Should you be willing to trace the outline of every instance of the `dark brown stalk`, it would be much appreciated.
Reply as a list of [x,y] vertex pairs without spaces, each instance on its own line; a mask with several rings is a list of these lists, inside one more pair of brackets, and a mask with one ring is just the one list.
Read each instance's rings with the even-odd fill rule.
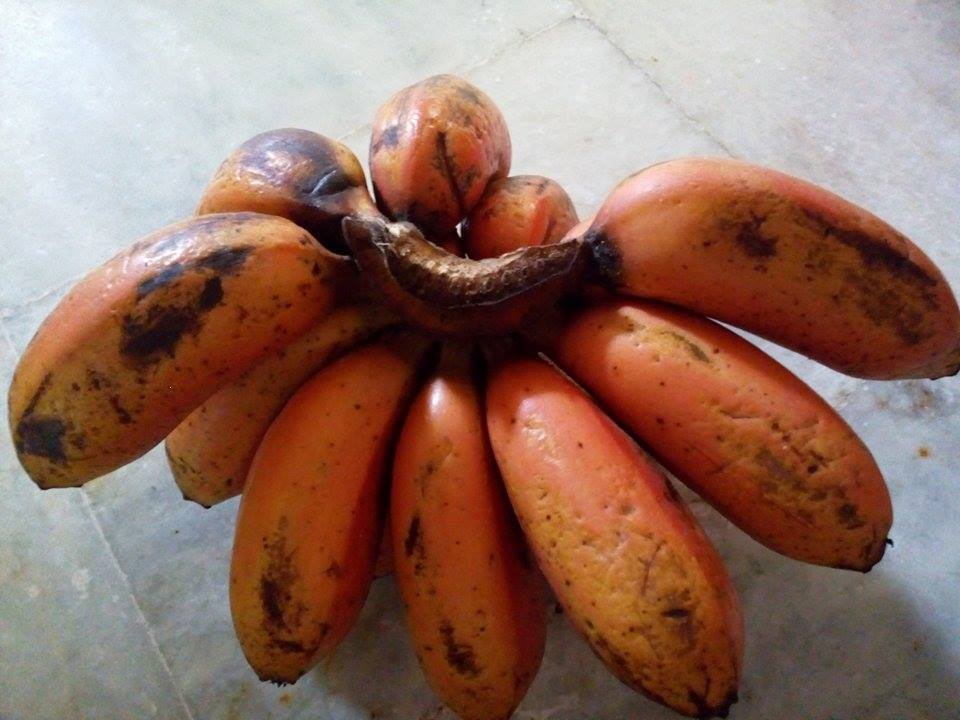
[[527,247],[493,259],[473,260],[450,254],[426,240],[417,228],[409,223],[390,223],[376,218],[353,216],[343,220],[343,234],[370,290],[401,313],[409,322],[429,331],[450,335],[479,335],[500,334],[522,327],[562,296],[580,285],[588,265],[588,247],[578,238],[554,245]]

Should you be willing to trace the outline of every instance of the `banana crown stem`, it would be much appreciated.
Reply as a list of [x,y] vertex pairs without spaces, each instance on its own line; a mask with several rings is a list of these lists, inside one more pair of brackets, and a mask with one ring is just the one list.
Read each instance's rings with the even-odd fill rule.
[[580,237],[551,245],[525,247],[496,258],[477,260],[456,256],[429,242],[413,224],[405,222],[392,223],[377,217],[353,215],[343,219],[343,235],[368,285],[389,304],[396,307],[408,320],[431,331],[452,334],[484,334],[515,329],[536,312],[549,306],[562,295],[578,288],[586,274],[591,257],[588,246]]

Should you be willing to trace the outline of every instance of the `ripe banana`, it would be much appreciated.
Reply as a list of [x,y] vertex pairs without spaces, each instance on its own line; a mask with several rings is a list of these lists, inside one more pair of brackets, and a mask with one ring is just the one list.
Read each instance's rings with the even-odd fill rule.
[[951,290],[937,267],[908,239],[872,214],[821,188],[778,172],[734,160],[693,158],[668,162],[651,167],[625,180],[605,200],[587,234],[602,278],[617,292],[668,301],[754,332],[850,375],[882,379],[954,375],[960,368],[960,313]]
[[310,131],[286,128],[262,133],[244,142],[222,163],[205,189],[196,214],[242,211],[260,212],[287,218],[304,228],[327,247],[340,251],[344,248],[340,232],[340,219],[349,214],[378,214],[368,191],[363,170],[357,158],[345,145]]
[[442,701],[464,720],[502,720],[510,716],[523,697],[541,662],[545,633],[545,605],[538,572],[533,566],[504,492],[487,444],[480,399],[471,376],[469,355],[464,347],[447,345],[439,369],[416,398],[407,417],[396,449],[390,505],[395,575],[406,609],[407,620],[418,658],[428,680]]
[[569,197],[559,184],[547,177],[524,175],[499,179],[490,183],[485,193],[464,222],[463,231],[464,245],[470,257],[479,259],[498,256],[522,247],[558,242],[577,222],[576,211]]
[[284,219],[249,213],[209,215],[172,225],[142,239],[88,275],[68,293],[42,325],[19,361],[10,389],[9,419],[20,462],[41,488],[78,485],[120,467],[149,450],[220,386],[232,380],[263,356],[295,338],[317,320],[337,298],[342,280],[354,274],[347,261],[324,250],[305,231]]
[[735,699],[742,661],[742,622],[734,589],[715,550],[670,485],[644,454],[576,387],[543,361],[523,358],[505,359],[491,374],[487,392],[487,417],[492,447],[516,513],[542,569],[572,622],[589,642],[593,650],[618,678],[656,701],[696,718],[724,714]]
[[506,124],[499,110],[484,93],[463,79],[450,75],[437,75],[399,91],[378,110],[372,127],[369,164],[377,201],[384,212],[394,219],[414,221],[427,236],[442,236],[455,228],[479,200],[490,180],[507,175],[510,166],[511,146]]
[[382,495],[388,448],[427,344],[409,335],[359,348],[324,369],[297,391],[269,428],[257,452],[246,481],[238,515],[230,575],[230,603],[236,633],[247,660],[261,679],[290,684],[338,645],[355,622],[372,581],[382,525]]
[[837,413],[812,390],[779,363],[737,335],[704,317],[654,302],[616,300],[586,308],[572,316],[550,343],[551,357],[585,387],[665,465],[739,527],[770,548],[791,557],[811,563],[867,571],[882,557],[892,519],[891,500],[880,472],[868,449]]
[[354,305],[335,310],[294,341],[265,358],[235,381],[223,387],[192,412],[166,439],[166,450],[170,466],[177,483],[186,498],[208,507],[240,493],[256,449],[270,424],[296,389],[322,366],[396,320],[386,308],[375,305]]

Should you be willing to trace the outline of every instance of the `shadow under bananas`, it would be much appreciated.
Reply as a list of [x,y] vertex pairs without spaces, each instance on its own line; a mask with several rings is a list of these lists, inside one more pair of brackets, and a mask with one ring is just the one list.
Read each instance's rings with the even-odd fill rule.
[[[815,567],[778,556],[751,540],[693,495],[680,489],[725,559],[741,598],[746,627],[747,648],[739,701],[729,715],[738,720],[768,720],[772,717],[839,720],[940,720],[960,717],[960,668],[947,643],[949,631],[938,616],[950,603],[932,593],[934,586],[904,586],[905,567],[915,580],[917,565],[909,537],[888,551],[887,557],[869,574]],[[391,576],[375,582],[360,622],[329,662],[312,671],[317,685],[326,688],[326,717],[435,720],[455,720],[426,687],[406,633],[402,607]],[[648,720],[675,720],[679,715],[643,698],[614,680],[552,604],[547,649],[540,672],[515,717],[519,720],[621,720],[626,717]]]

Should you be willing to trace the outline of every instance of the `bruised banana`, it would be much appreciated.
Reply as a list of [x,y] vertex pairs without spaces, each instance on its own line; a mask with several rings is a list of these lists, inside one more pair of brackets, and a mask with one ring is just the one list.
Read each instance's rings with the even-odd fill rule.
[[153,447],[201,402],[264,356],[306,331],[339,298],[345,279],[355,274],[346,259],[327,253],[306,231],[279,217],[237,212],[190,219],[152,233],[89,274],[68,293],[41,326],[19,361],[9,392],[9,420],[20,462],[40,488],[77,486],[128,463]]
[[[313,132],[290,128],[283,128],[262,133],[243,143],[222,163],[205,189],[196,214],[230,211],[262,212],[286,218],[305,228],[324,245],[339,252],[346,250],[341,231],[342,218],[349,216],[382,217],[369,194],[363,170],[356,156],[343,144]],[[429,239],[437,246],[454,255],[463,255],[460,238],[455,228],[430,235]]]
[[405,335],[357,349],[322,370],[296,392],[269,428],[255,456],[244,487],[237,520],[230,575],[230,604],[236,633],[247,660],[261,679],[291,684],[336,647],[355,623],[372,580],[382,528],[382,503],[388,448],[427,346],[426,341]]
[[940,271],[918,247],[879,218],[824,189],[775,171],[731,159],[691,159],[665,162],[642,171],[621,183],[605,200],[585,238],[590,242],[599,275],[615,292],[667,301],[738,326],[788,347],[841,372],[860,377],[883,379],[950,376],[960,370],[960,315],[955,298]]
[[477,205],[473,208],[463,224],[464,245],[469,256],[477,259],[495,257],[522,247],[554,243],[561,239],[577,222],[576,211],[568,195],[558,183],[546,177],[530,175],[505,177],[490,183]]
[[340,232],[340,219],[351,214],[378,214],[367,188],[363,170],[356,156],[343,144],[308,130],[285,128],[261,133],[237,147],[221,165],[205,189],[196,214],[242,211],[260,212],[287,218],[304,228],[325,246],[340,251],[344,249]]
[[587,396],[542,360],[516,358],[505,360],[492,371],[487,391],[487,418],[492,447],[512,504],[540,565],[566,613],[607,667],[625,684],[678,711],[698,718],[725,714],[735,699],[742,664],[743,632],[738,600],[719,556],[663,475]]
[[397,320],[387,309],[376,305],[356,305],[337,309],[295,340],[258,363],[233,382],[220,389],[189,415],[166,439],[166,452],[174,478],[186,498],[208,507],[239,494],[257,447],[270,424],[296,389],[322,366]]
[[469,355],[464,347],[447,345],[438,370],[416,398],[406,418],[395,454],[390,508],[395,571],[416,653],[427,679],[442,701],[464,720],[501,720],[511,715],[536,674],[543,652],[546,623],[540,576],[532,564],[502,486],[486,439],[481,402],[471,376]]
[[734,333],[701,316],[653,302],[616,300],[583,309],[568,320],[549,343],[551,357],[594,395],[635,437],[674,473],[744,531],[767,546],[790,557],[817,564],[866,571],[882,558],[892,520],[891,502],[884,480],[868,449],[845,422],[822,398],[776,361]]

